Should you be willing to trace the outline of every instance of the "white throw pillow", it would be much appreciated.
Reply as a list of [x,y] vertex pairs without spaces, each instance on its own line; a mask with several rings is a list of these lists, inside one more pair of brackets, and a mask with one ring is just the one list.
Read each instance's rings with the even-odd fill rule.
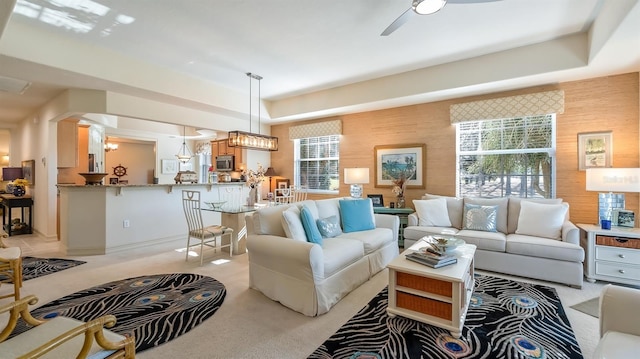
[[545,204],[528,201],[522,201],[520,205],[520,213],[518,221],[518,225],[515,233],[519,234],[542,237],[554,239],[560,239],[561,235],[562,225],[563,225],[568,207],[565,203],[559,204]]
[[437,199],[423,200],[413,200],[414,205],[419,219],[418,226],[424,226],[452,227],[448,214],[446,198],[435,198]]
[[282,225],[286,234],[287,238],[289,238],[305,242],[307,241],[307,237],[300,217],[300,209],[296,206],[292,206],[286,210],[282,214]]

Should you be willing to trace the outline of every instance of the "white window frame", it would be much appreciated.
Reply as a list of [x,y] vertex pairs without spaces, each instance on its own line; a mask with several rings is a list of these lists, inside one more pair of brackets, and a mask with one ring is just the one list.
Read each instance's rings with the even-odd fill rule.
[[[456,130],[456,194],[459,198],[466,195],[461,192],[461,176],[460,169],[461,165],[460,160],[461,156],[470,155],[492,155],[511,154],[534,153],[547,153],[551,161],[551,171],[550,175],[551,179],[551,189],[550,198],[556,198],[557,181],[556,174],[556,114],[549,114],[552,118],[551,125],[552,129],[551,138],[551,147],[543,149],[538,148],[534,149],[511,149],[493,150],[461,151],[460,148],[460,123],[455,124]],[[475,121],[468,121],[471,122],[478,122],[499,120],[501,119],[489,119],[491,120]],[[538,116],[530,116],[534,118]]]
[[[301,186],[300,174],[301,176],[300,165],[301,161],[300,154],[300,139],[294,139],[294,186]],[[339,168],[339,164],[337,167],[338,169],[336,174],[338,179],[338,184],[336,190],[327,190],[313,189],[309,188],[307,193],[320,194],[330,194],[335,195],[339,194],[339,185],[341,178]],[[329,135],[325,136],[317,136],[317,138],[326,137],[338,136],[338,157],[330,157],[318,158],[318,160],[335,160],[340,161],[339,149],[341,136],[339,135]]]

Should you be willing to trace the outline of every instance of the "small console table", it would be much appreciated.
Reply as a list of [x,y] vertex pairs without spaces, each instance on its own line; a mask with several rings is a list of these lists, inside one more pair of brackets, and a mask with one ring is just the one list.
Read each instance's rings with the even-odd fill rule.
[[586,257],[584,262],[585,276],[590,283],[599,280],[635,285],[640,285],[640,228],[613,227],[609,230],[603,229],[598,225],[588,224],[576,224],[581,229],[580,244],[584,248]]
[[[8,235],[27,234],[32,234],[32,213],[33,199],[29,194],[21,197],[17,197],[11,194],[1,194],[0,196],[3,208],[3,228]],[[21,221],[18,227],[14,227],[11,220],[12,208],[21,208]],[[25,208],[28,208],[28,222],[25,222]]]
[[398,216],[400,220],[400,223],[398,237],[398,244],[400,247],[404,247],[404,239],[403,235],[404,229],[408,224],[408,215],[415,211],[411,208],[399,208],[377,207],[373,207],[374,213],[383,214],[390,214]]

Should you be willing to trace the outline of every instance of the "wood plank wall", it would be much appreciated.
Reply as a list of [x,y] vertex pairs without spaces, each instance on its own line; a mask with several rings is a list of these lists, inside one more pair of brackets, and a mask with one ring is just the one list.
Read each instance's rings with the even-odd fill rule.
[[[455,127],[449,123],[449,106],[456,103],[560,89],[565,91],[565,113],[557,116],[557,143],[556,196],[563,199],[570,204],[571,220],[575,223],[595,223],[597,219],[597,193],[585,191],[585,171],[578,171],[577,135],[582,132],[613,131],[613,167],[640,167],[640,96],[639,89],[640,73],[625,74],[535,87],[518,90],[360,113],[301,122],[286,123],[272,126],[271,135],[279,137],[280,150],[271,154],[271,164],[283,178],[293,178],[293,142],[288,139],[289,126],[338,119],[342,120],[343,130],[340,148],[341,156],[340,161],[341,175],[346,167],[370,167],[370,183],[364,186],[364,194],[383,193],[385,203],[396,200],[389,188],[375,188],[373,174],[374,162],[374,145],[425,143],[427,147],[426,159],[427,163],[426,188],[407,190],[407,206],[413,207],[411,200],[418,199],[425,193],[445,195],[455,195],[456,188]],[[627,193],[625,206],[640,215],[639,194]],[[349,186],[341,183],[339,196],[349,196]],[[309,195],[313,200],[332,196]]]

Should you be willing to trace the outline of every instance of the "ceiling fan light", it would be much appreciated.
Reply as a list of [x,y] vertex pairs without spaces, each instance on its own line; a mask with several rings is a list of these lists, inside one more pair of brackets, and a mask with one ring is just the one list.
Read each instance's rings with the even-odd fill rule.
[[414,0],[412,4],[412,8],[417,14],[424,15],[432,14],[438,11],[443,8],[446,3],[446,0]]

